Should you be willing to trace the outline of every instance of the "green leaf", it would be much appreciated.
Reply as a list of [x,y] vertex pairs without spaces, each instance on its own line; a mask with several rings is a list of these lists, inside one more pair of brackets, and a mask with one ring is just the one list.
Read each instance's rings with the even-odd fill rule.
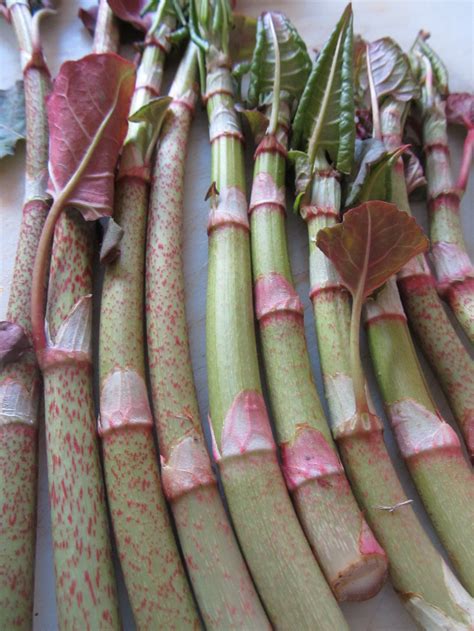
[[[248,94],[249,103],[253,107],[265,104],[271,103],[274,97],[275,88],[279,91],[281,98],[291,102],[298,100],[302,92],[311,68],[311,62],[305,44],[292,24],[284,14],[277,12],[267,12],[258,17],[256,43],[250,70],[250,82]],[[279,59],[279,86],[275,87],[275,78],[277,74],[276,65]],[[275,39],[278,49],[276,51]]]
[[342,223],[319,231],[316,244],[334,264],[340,275],[344,284],[354,297],[358,296],[363,300],[384,284],[392,275],[396,273],[410,260],[428,249],[429,242],[414,218],[403,211],[399,211],[395,205],[379,201],[368,201],[349,211],[344,215]]
[[292,148],[306,150],[313,165],[317,153],[326,151],[337,169],[345,174],[350,172],[353,158],[355,137],[353,88],[352,27],[353,20],[351,6],[348,5],[330,37],[317,58],[304,90],[294,119]]
[[308,190],[311,179],[312,171],[308,155],[302,151],[290,150],[287,155],[288,160],[294,165],[295,173],[295,180],[296,198],[293,206],[293,210],[296,214],[299,212],[301,203]]
[[[441,95],[447,95],[449,90],[448,85],[448,73],[446,67],[441,59],[429,45],[426,41],[430,34],[421,31],[418,35],[412,48],[415,58],[414,63],[419,69],[422,82],[426,73],[426,64],[430,65],[433,76],[434,84]],[[417,62],[417,57],[424,60],[423,64]]]
[[374,138],[364,140],[356,140],[355,163],[351,179],[348,184],[345,206],[350,207],[367,200],[375,200],[390,201],[392,192],[392,168],[399,157],[405,150],[407,146],[403,146],[393,151],[387,151],[383,142]]
[[[150,164],[153,151],[157,141],[170,104],[173,99],[168,96],[154,98],[144,105],[129,117],[129,122],[137,124],[142,124],[142,128],[138,127],[135,131],[134,136],[143,156],[143,163],[146,165]],[[134,132],[131,128],[129,136]]]
[[14,85],[5,90],[0,90],[0,159],[8,155],[13,155],[15,151],[15,147],[17,142],[25,139],[26,132],[25,109],[24,90],[22,81],[17,81]]
[[399,101],[409,101],[419,97],[419,88],[413,75],[408,57],[391,37],[384,37],[367,45],[366,51],[361,56],[357,70],[357,84],[368,102],[367,96],[369,92],[369,81],[367,69],[367,51],[370,57],[370,63],[376,96],[379,101],[388,95]]
[[268,127],[269,120],[268,117],[258,110],[239,109],[239,111],[248,123],[253,138],[256,143],[259,143],[263,137]]
[[151,100],[131,115],[129,117],[129,121],[135,123],[144,122],[149,123],[155,127],[157,124],[160,128],[169,106],[172,100],[172,98],[168,96],[163,97],[158,97]]

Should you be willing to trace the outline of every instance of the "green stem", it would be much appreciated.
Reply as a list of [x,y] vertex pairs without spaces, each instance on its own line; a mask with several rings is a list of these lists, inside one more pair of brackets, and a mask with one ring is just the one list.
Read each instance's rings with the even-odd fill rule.
[[207,57],[207,99],[212,157],[212,180],[216,183],[219,196],[217,208],[211,211],[208,227],[209,239],[208,295],[207,300],[207,355],[211,427],[214,434],[214,450],[235,529],[258,591],[273,625],[283,628],[317,629],[345,629],[346,624],[313,556],[296,517],[279,468],[269,422],[261,390],[254,331],[248,225],[242,138],[235,110],[228,61],[218,52]]
[[[100,406],[99,433],[102,439],[103,456],[107,493],[118,552],[136,624],[141,629],[169,628],[172,624],[183,629],[194,629],[199,623],[191,592],[178,551],[162,490],[153,435],[153,422],[145,379],[143,303],[146,228],[149,192],[149,165],[146,161],[155,132],[149,122],[131,123],[124,145],[115,195],[114,219],[124,230],[119,257],[107,266],[104,279],[101,307],[99,346]],[[131,106],[132,114],[150,101],[160,91],[165,55],[163,48],[152,43],[146,46],[137,73],[137,82]],[[171,32],[176,22],[175,15],[164,13],[162,23],[153,26]]]
[[[386,558],[360,512],[351,491],[338,457],[311,374],[311,367],[306,345],[302,307],[293,284],[285,232],[285,159],[278,150],[268,148],[264,140],[257,150],[250,215],[253,277],[257,316],[263,352],[265,372],[282,460],[285,479],[307,538],[334,593],[339,600],[361,600],[371,597],[380,589],[386,575]],[[283,124],[277,132],[279,147],[286,147],[289,107],[284,101],[280,108],[280,119]]]
[[[34,564],[36,521],[38,407],[42,389],[39,371],[34,353],[31,348],[17,360],[2,367],[0,375],[0,507],[0,547],[2,551],[2,571],[0,575],[0,628],[29,629],[32,621]],[[22,56],[26,115],[26,163],[25,196],[12,282],[6,316],[6,320],[22,327],[31,343],[32,335],[30,311],[32,270],[41,231],[50,206],[45,192],[47,181],[48,138],[46,101],[51,86],[49,73],[42,57],[39,39],[33,40],[33,27],[31,14],[26,4],[8,3],[11,20]],[[34,48],[37,58],[32,62]]]
[[[189,350],[184,300],[185,296],[182,263],[183,198],[185,157],[192,115],[196,99],[197,50],[192,42],[183,58],[170,90],[173,99],[163,129],[157,154],[151,191],[147,242],[146,287],[147,336],[152,397],[162,465],[163,487],[172,510],[189,575],[207,629],[268,628],[269,624],[227,518],[206,448],[194,386]],[[184,474],[182,462],[187,462]]]
[[[315,245],[316,236],[320,229],[336,223],[340,202],[340,187],[334,174],[328,177],[327,172],[315,173],[310,205],[302,208],[302,215],[307,219],[310,256],[310,274],[313,305],[320,356],[333,433],[355,493],[361,505],[365,509],[368,521],[387,553],[392,581],[408,610],[423,629],[432,630],[434,624],[465,628],[472,626],[471,600],[433,546],[418,521],[410,504],[399,505],[407,500],[384,444],[381,423],[372,422],[370,431],[360,431],[360,426],[351,422],[356,411],[351,379],[348,332],[350,328],[350,307],[349,296],[336,279],[333,267]],[[385,507],[397,507],[391,513]]]
[[358,414],[363,414],[369,412],[368,408],[367,397],[365,387],[365,379],[360,357],[360,324],[363,304],[362,289],[360,289],[352,301],[352,306],[350,328],[350,356],[351,374],[355,396],[356,410]]

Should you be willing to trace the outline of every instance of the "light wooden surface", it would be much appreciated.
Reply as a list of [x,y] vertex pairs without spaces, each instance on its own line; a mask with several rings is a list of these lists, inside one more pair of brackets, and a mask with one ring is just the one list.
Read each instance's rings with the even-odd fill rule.
[[[402,1],[368,2],[355,0],[353,4],[355,16],[355,30],[370,40],[386,35],[393,36],[405,49],[410,46],[418,30],[423,28],[432,32],[432,44],[443,57],[450,74],[450,86],[453,91],[472,91],[474,86],[473,24],[474,4],[468,1]],[[206,228],[207,206],[204,197],[210,182],[210,152],[207,137],[207,121],[203,111],[199,111],[193,127],[187,166],[186,195],[185,264],[189,329],[193,364],[202,416],[207,417],[207,392],[205,354],[205,310],[207,242]],[[2,161],[0,171],[0,317],[4,317],[11,280],[22,203],[24,150],[22,146],[16,156]],[[34,631],[56,631],[56,621],[49,509],[45,460],[44,433],[42,431],[40,446],[39,500],[34,621]],[[321,1],[311,0],[240,0],[238,9],[256,16],[263,10],[275,9],[285,11],[293,21],[310,48],[318,48],[326,40],[346,3],[336,0]],[[53,75],[65,59],[76,58],[90,52],[91,40],[76,18],[79,1],[63,0],[58,16],[45,21],[42,33],[47,57]],[[388,583],[376,598],[364,603],[342,605],[351,629],[358,631],[412,631],[415,627]],[[288,233],[294,274],[298,290],[304,302],[307,338],[316,379],[322,393],[314,329],[308,298],[308,277],[306,231],[302,221],[292,215],[288,217]],[[0,25],[0,88],[7,87],[20,76],[19,58],[14,37],[8,25],[2,21]],[[462,219],[470,253],[474,258],[474,177],[462,202]],[[414,499],[415,508],[431,536],[435,538],[404,467],[393,447],[390,430],[386,435],[396,467],[409,496]],[[122,612],[126,631],[135,629],[122,582],[120,588]],[[453,420],[435,380],[427,369],[427,375],[435,396],[446,418]],[[451,137],[454,168],[459,164],[462,134],[455,129]],[[426,213],[423,204],[415,206],[415,214],[422,225],[426,226]],[[378,408],[382,414],[380,400],[374,392]]]

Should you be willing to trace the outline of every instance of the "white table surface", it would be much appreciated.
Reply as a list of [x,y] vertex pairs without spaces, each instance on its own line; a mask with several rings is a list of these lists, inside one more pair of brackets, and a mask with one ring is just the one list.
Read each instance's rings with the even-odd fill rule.
[[[474,86],[474,58],[473,51],[474,3],[469,1],[413,1],[390,0],[375,2],[354,0],[355,30],[369,40],[388,35],[393,36],[405,49],[409,47],[420,27],[432,33],[432,44],[442,56],[449,70],[451,91],[472,91]],[[207,274],[207,203],[203,201],[210,182],[210,153],[205,113],[199,110],[192,131],[187,165],[186,190],[185,266],[189,328],[193,366],[202,414],[206,419],[208,409],[205,351],[205,293]],[[5,316],[21,216],[24,169],[24,147],[20,147],[15,156],[4,159],[0,166],[0,319]],[[54,592],[54,578],[45,456],[44,431],[40,431],[40,460],[34,619],[34,631],[55,631],[57,627]],[[346,2],[309,0],[242,0],[238,2],[239,10],[256,16],[263,10],[283,10],[291,18],[310,48],[318,48],[327,39]],[[44,46],[51,71],[55,75],[63,61],[90,53],[91,40],[76,17],[79,1],[63,0],[59,13],[45,21],[42,31]],[[352,629],[356,631],[410,631],[416,628],[388,582],[380,593],[369,602],[344,604],[342,608]],[[291,215],[288,219],[288,232],[293,270],[299,293],[304,302],[307,339],[318,386],[322,392],[316,342],[308,297],[308,273],[306,231],[302,221]],[[15,38],[10,27],[1,20],[0,25],[0,88],[6,88],[21,75]],[[439,545],[393,444],[388,428],[385,435],[395,464],[409,497],[413,498],[415,509],[435,542]],[[470,254],[474,258],[474,176],[462,203],[462,220]],[[135,629],[122,580],[119,576],[120,599],[125,630]],[[462,133],[454,129],[450,139],[454,166],[457,170],[461,153]],[[428,369],[427,376],[434,395],[447,419],[453,421],[445,400]],[[423,204],[413,207],[418,220],[426,227],[426,213]],[[378,411],[383,416],[379,398],[374,390]],[[367,365],[372,386],[375,381]],[[91,5],[90,0],[83,0],[83,6]]]

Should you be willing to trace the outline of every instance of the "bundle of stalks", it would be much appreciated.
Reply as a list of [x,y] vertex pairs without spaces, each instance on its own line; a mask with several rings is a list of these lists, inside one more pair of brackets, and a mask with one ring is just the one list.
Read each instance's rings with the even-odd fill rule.
[[[291,24],[282,14],[268,13],[260,17],[256,50],[251,68],[250,101],[253,106],[266,104],[261,125],[265,131],[257,146],[250,210],[252,256],[256,312],[263,349],[265,370],[282,458],[284,475],[305,533],[330,585],[338,600],[364,600],[376,594],[383,584],[387,569],[386,557],[361,514],[350,488],[323,412],[312,376],[305,338],[302,305],[293,285],[285,235],[285,161],[290,114],[300,96],[310,69],[306,48]],[[256,116],[256,110],[247,114]]]
[[[351,318],[349,294],[336,269],[316,246],[316,238],[320,230],[338,224],[341,199],[340,176],[351,171],[354,137],[351,14],[348,7],[321,53],[306,85],[294,122],[293,145],[303,151],[292,155],[296,160],[298,197],[297,205],[308,226],[311,292],[323,378],[330,411],[331,428],[354,491],[378,539],[387,553],[391,578],[406,607],[421,627],[427,629],[450,627],[468,629],[473,621],[472,600],[454,576],[432,544],[419,523],[398,479],[383,441],[383,429],[365,393],[367,389],[360,362],[357,317]],[[361,409],[369,408],[362,422],[358,422],[355,388],[359,395]]]
[[100,399],[99,431],[102,441],[107,493],[118,552],[136,624],[140,629],[161,628],[194,628],[199,622],[191,592],[177,547],[162,490],[153,433],[153,421],[145,380],[143,303],[146,229],[152,154],[170,98],[155,98],[160,91],[165,57],[170,48],[169,37],[176,27],[177,17],[173,3],[168,0],[162,0],[152,14],[138,71],[130,112],[128,133],[124,143],[116,185],[114,219],[123,231],[117,256],[106,268],[102,292],[99,345]]
[[260,384],[253,320],[249,239],[241,131],[235,110],[228,50],[230,11],[227,2],[192,3],[192,36],[201,49],[201,76],[206,76],[206,102],[209,119],[212,162],[211,210],[208,224],[209,242],[209,264],[207,314],[207,354],[211,426],[214,434],[214,455],[219,467],[226,496],[238,538],[258,591],[273,625],[282,628],[343,629],[346,624],[315,560],[296,517],[279,468],[274,443]]
[[[424,256],[419,256],[405,266],[398,275],[397,281],[410,326],[414,332],[426,357],[437,376],[447,397],[464,438],[470,457],[474,452],[474,362],[453,328],[436,290],[435,282]],[[402,145],[403,130],[410,102],[420,94],[407,58],[391,38],[383,38],[367,46],[366,58],[372,60],[369,74],[364,64],[360,64],[359,83],[362,94],[367,89],[371,94],[373,129],[373,145],[382,141],[389,152],[397,151]],[[411,214],[403,161],[401,156],[395,163],[387,191],[399,209]],[[398,296],[394,296],[394,305],[398,300]],[[398,73],[392,72],[395,67],[399,69]]]
[[[392,424],[399,448],[436,530],[466,588],[474,595],[474,550],[471,544],[474,534],[473,506],[474,500],[474,480],[471,467],[465,460],[457,434],[443,419],[432,398],[417,359],[395,280],[391,279],[367,304],[366,321],[370,351],[387,414]],[[407,62],[400,50],[391,40],[380,40],[367,47],[366,59],[371,95],[374,140],[380,142],[384,131],[386,144],[392,149],[395,141],[401,139],[401,120],[407,101],[413,94],[414,85]],[[446,316],[430,281],[431,276],[422,257],[417,257],[404,266],[399,274],[409,305],[413,306],[421,298],[413,288],[416,283],[424,284],[423,301],[432,291],[433,317],[440,311],[437,321],[442,326],[449,327]],[[392,177],[391,198],[401,210],[409,211],[403,167],[399,160]],[[407,73],[396,86],[388,85],[387,68],[391,67],[391,55]],[[465,378],[474,377],[474,372],[469,357],[451,328],[455,351],[460,353],[466,368]],[[377,189],[366,184],[361,199],[371,199]],[[411,317],[423,317],[419,303]],[[377,110],[381,100],[381,123]],[[465,383],[467,396],[469,392],[469,384]],[[379,81],[383,74],[385,69],[385,80]]]
[[172,98],[161,136],[153,173],[147,243],[146,286],[147,340],[153,403],[162,465],[163,488],[172,510],[189,576],[207,629],[269,629],[269,624],[238,546],[222,502],[206,448],[204,436],[201,427],[190,359],[184,303],[184,282],[182,264],[184,167],[190,126],[196,99],[197,51],[195,44],[190,43],[178,70],[169,93]]

